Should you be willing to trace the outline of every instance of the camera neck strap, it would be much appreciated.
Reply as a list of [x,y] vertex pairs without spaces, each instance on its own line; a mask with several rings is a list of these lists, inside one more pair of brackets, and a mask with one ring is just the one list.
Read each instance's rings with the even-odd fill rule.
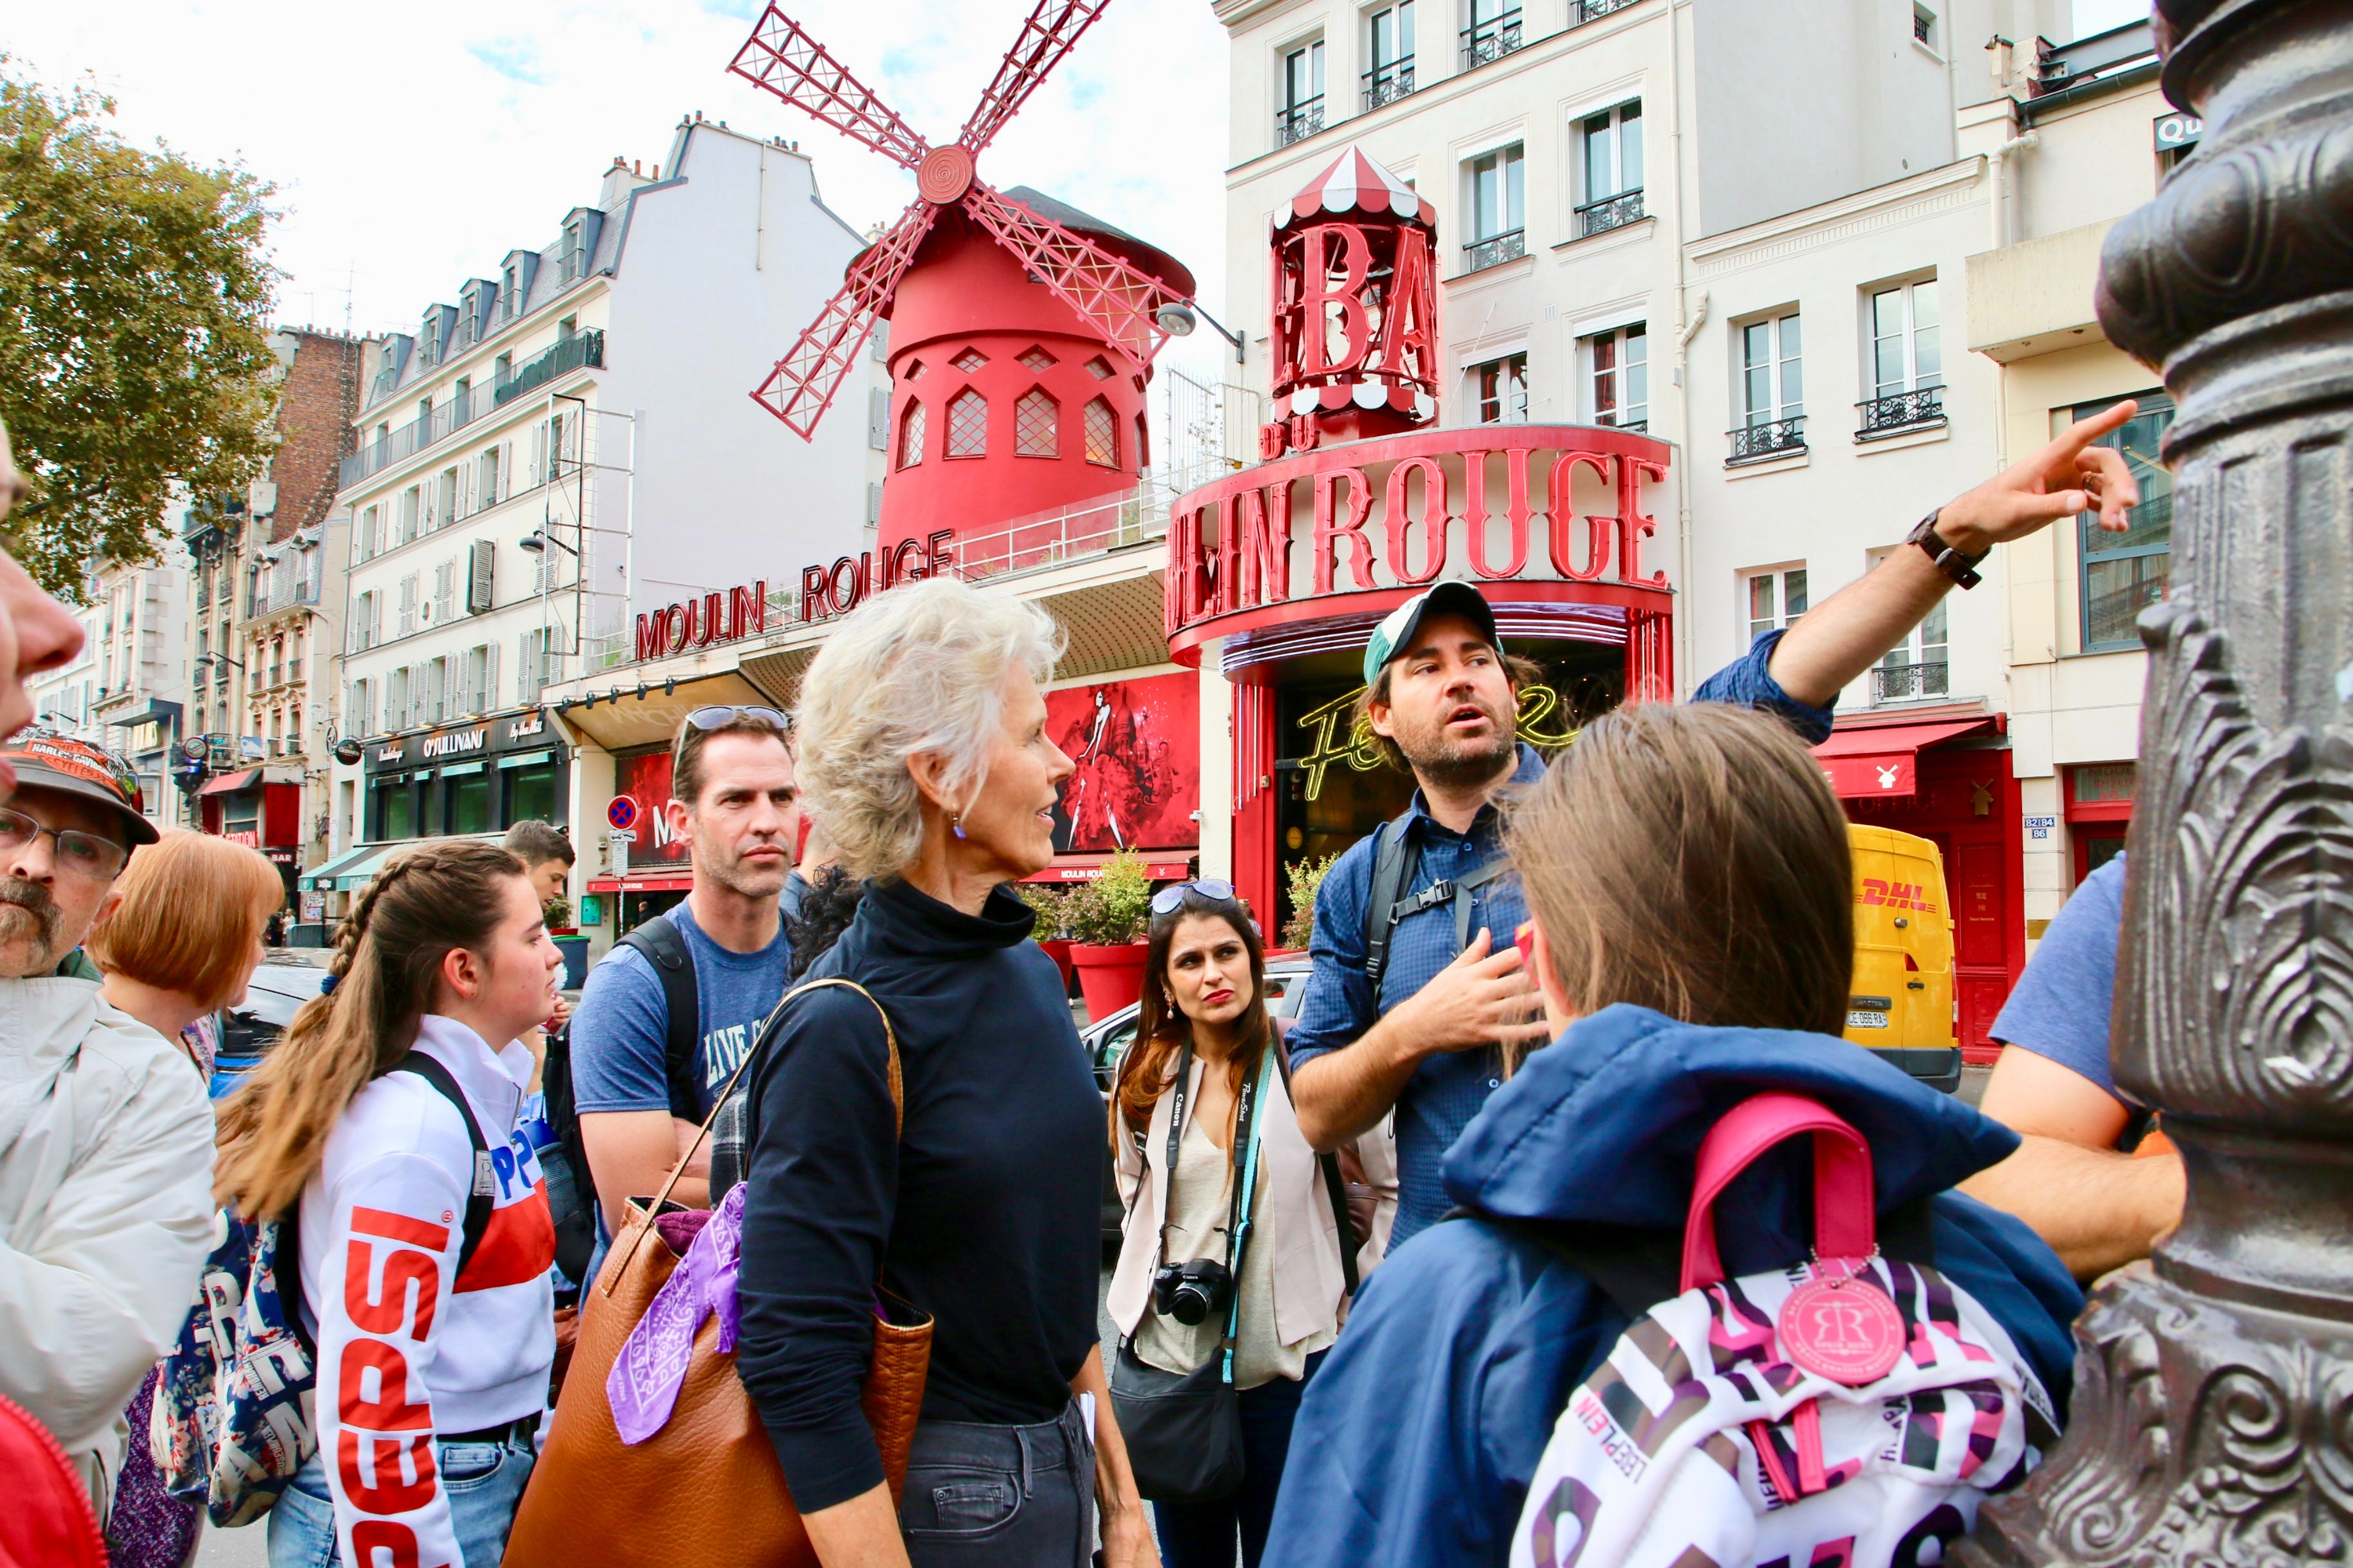
[[[1253,1208],[1260,1152],[1257,1110],[1275,1062],[1271,1042],[1256,1075],[1245,1080],[1240,1091],[1229,1160],[1233,1173],[1229,1226],[1228,1269],[1234,1285],[1224,1337],[1225,1374],[1230,1382],[1233,1343],[1238,1329],[1240,1276]],[[1176,1065],[1163,1181],[1166,1189],[1155,1268],[1166,1265],[1169,1211],[1173,1204],[1175,1178],[1188,1107],[1193,1097],[1191,1081],[1194,1050],[1189,1033],[1180,1047]]]

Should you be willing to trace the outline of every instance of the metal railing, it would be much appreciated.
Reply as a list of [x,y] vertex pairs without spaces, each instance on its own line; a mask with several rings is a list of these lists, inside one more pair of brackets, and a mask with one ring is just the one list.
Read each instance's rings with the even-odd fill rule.
[[1524,229],[1514,229],[1468,243],[1465,247],[1465,271],[1475,271],[1519,259],[1525,254]]
[[1409,60],[1377,66],[1362,74],[1362,104],[1364,111],[1369,111],[1410,94],[1415,89],[1415,64]]
[[1948,663],[1943,660],[1875,665],[1872,672],[1872,702],[1881,704],[1948,695]]
[[483,387],[460,388],[449,400],[435,408],[432,412],[392,431],[342,460],[338,488],[346,488],[379,471],[431,447],[470,422],[492,411],[493,396]]
[[1583,25],[1635,4],[1638,0],[1572,0],[1568,25],[1573,27]]
[[249,595],[246,619],[263,617],[294,606],[318,603],[321,585],[306,577],[298,577],[282,589],[274,588],[269,592]]
[[1855,439],[1860,441],[1946,421],[1942,400],[1945,388],[1940,385],[1868,399],[1856,404],[1861,421]]
[[514,370],[512,375],[495,383],[491,396],[494,405],[502,406],[570,371],[581,368],[604,368],[604,331],[592,329],[561,340],[537,357]]
[[1324,98],[1318,95],[1278,111],[1276,130],[1279,147],[1284,147],[1319,132],[1324,127]]
[[1462,69],[1469,69],[1493,60],[1520,48],[1523,43],[1522,13],[1515,7],[1493,18],[1474,24],[1460,33]]
[[1755,422],[1727,432],[1731,440],[1731,455],[1727,461],[1730,465],[1807,450],[1803,429],[1806,417],[1799,415],[1777,420]]
[[1577,207],[1574,210],[1577,238],[1586,238],[1636,222],[1646,217],[1642,187],[1638,187]]

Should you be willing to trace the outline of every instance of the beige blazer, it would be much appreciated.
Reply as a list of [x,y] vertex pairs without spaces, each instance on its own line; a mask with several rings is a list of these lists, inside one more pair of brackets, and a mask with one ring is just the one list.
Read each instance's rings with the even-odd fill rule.
[[[1344,1317],[1339,1235],[1322,1171],[1302,1133],[1279,1072],[1270,1075],[1268,1098],[1260,1113],[1266,1196],[1253,1213],[1252,1246],[1271,1248],[1273,1302],[1277,1331],[1286,1345],[1338,1327]],[[1174,1096],[1165,1092],[1156,1103],[1141,1151],[1113,1101],[1112,1124],[1119,1194],[1127,1210],[1123,1243],[1106,1299],[1107,1313],[1124,1334],[1134,1333],[1151,1300],[1151,1281],[1167,1203],[1164,1165]],[[1355,1146],[1380,1202],[1372,1237],[1360,1239],[1359,1275],[1369,1273],[1386,1242],[1396,1204],[1396,1167],[1391,1123],[1386,1118]],[[1194,1061],[1189,1098],[1197,1099],[1203,1063]]]

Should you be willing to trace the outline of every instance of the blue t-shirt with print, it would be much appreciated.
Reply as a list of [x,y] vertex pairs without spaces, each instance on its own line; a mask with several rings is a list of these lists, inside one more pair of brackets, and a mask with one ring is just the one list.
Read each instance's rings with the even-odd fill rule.
[[[664,1065],[670,1021],[663,986],[655,967],[634,948],[616,946],[591,971],[569,1029],[576,1109],[581,1113],[666,1110],[670,1105]],[[700,1002],[700,1032],[694,1065],[701,1110],[705,1113],[754,1043],[759,1026],[783,996],[789,967],[789,942],[782,927],[771,944],[754,953],[737,953],[723,948],[700,930],[683,902],[669,914],[691,956]]]

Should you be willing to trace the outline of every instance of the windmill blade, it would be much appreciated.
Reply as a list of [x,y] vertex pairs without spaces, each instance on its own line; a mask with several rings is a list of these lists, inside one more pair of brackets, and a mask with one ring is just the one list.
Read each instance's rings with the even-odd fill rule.
[[895,226],[852,263],[843,286],[751,396],[806,440],[838,394],[911,260],[941,210],[927,201],[913,203]]
[[974,154],[986,147],[1105,8],[1110,0],[1039,0],[957,140]]
[[1013,202],[985,183],[975,181],[963,201],[966,213],[1017,257],[1027,270],[1140,370],[1147,366],[1168,335],[1155,318],[1158,309],[1181,298],[1174,290],[1074,232]]
[[770,4],[728,69],[913,170],[930,150],[928,143],[840,64],[802,27]]

